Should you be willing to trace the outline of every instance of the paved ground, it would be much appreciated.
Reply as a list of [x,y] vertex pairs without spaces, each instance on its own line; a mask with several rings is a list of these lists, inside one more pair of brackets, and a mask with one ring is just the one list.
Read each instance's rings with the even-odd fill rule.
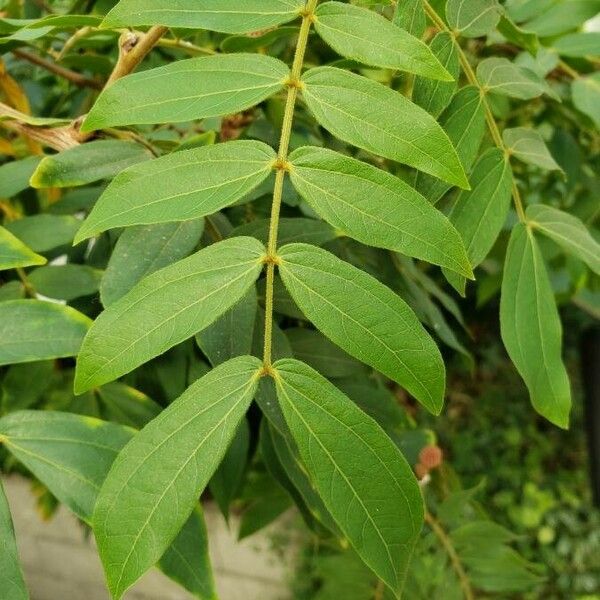
[[[4,482],[13,516],[21,558],[32,600],[108,600],[109,596],[104,585],[100,563],[91,539],[86,539],[84,531],[64,507],[49,523],[42,522],[34,507],[34,500],[27,481],[18,477],[9,477]],[[220,600],[289,600],[288,583],[291,571],[292,551],[286,551],[285,561],[273,548],[273,539],[284,529],[286,520],[240,543],[235,538],[237,523],[233,519],[232,532],[228,530],[223,519],[214,506],[209,505],[205,510],[210,542],[210,551]],[[190,596],[156,570],[152,570],[126,596],[126,600],[189,600]]]

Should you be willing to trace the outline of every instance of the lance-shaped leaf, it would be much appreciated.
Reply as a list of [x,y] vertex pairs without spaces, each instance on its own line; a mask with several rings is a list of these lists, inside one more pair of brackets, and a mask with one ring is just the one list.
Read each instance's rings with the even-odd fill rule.
[[[482,96],[479,89],[474,86],[465,86],[458,91],[440,118],[440,122],[454,145],[464,168],[468,171],[475,160],[485,132],[485,113]],[[432,203],[436,204],[451,187],[445,182],[420,172],[415,175],[415,188]]]
[[533,204],[527,208],[527,218],[528,224],[548,237],[561,246],[564,250],[580,259],[588,265],[591,270],[600,276],[600,245],[594,238],[581,220],[574,216],[552,207],[540,204]]
[[257,278],[262,268],[264,246],[255,239],[242,237],[220,242],[202,250],[187,258],[146,277],[127,294],[107,309],[97,318],[85,339],[79,354],[75,380],[75,391],[79,393],[115,379],[171,348],[209,325],[242,297]]
[[447,135],[431,115],[411,102],[399,93],[379,83],[341,69],[330,67],[321,67],[308,70],[302,78],[304,99],[319,123],[334,135],[351,144],[387,158],[409,165],[464,188],[469,187],[462,165]]
[[[510,165],[503,152],[496,148],[491,148],[480,157],[471,174],[472,191],[461,192],[451,208],[449,217],[463,239],[470,262],[475,268],[483,261],[493,246],[506,220],[510,205],[512,186],[512,173]],[[465,280],[454,273],[444,272],[450,282],[460,293],[464,293]]]
[[505,58],[491,57],[480,62],[477,68],[477,77],[485,90],[512,97],[525,100],[537,97],[547,91],[546,82],[530,69],[517,65]]
[[541,135],[536,131],[530,128],[522,127],[504,129],[502,136],[506,146],[512,155],[524,162],[549,170],[562,170],[550,153]]
[[130,75],[116,81],[102,92],[82,126],[82,132],[120,125],[167,123],[180,122],[214,116],[232,114],[252,107],[283,88],[284,83],[289,76],[289,69],[283,62],[265,55],[239,53],[219,55],[183,60],[143,72]]
[[409,32],[410,34],[419,38],[423,35],[426,27],[426,19],[423,5],[421,0],[404,0],[398,3],[397,1],[393,17],[393,23],[397,26]]
[[327,508],[360,557],[390,588],[399,597],[411,554],[423,523],[423,501],[418,485],[410,467],[398,449],[376,422],[364,413],[346,396],[327,380],[305,364],[292,359],[282,359],[274,365],[278,396],[285,418],[307,470]]
[[198,244],[204,227],[203,218],[188,221],[165,223],[130,228],[122,233],[114,248],[100,285],[100,296],[104,307],[108,307],[124,295],[144,277],[189,255]]
[[[51,411],[22,411],[0,418],[0,437],[12,455],[27,467],[57,498],[86,523],[91,524],[94,507],[102,484],[111,466],[118,454],[134,435],[135,431],[127,427],[85,416]],[[215,592],[208,552],[207,534],[202,513],[199,506],[183,527],[175,540],[161,558],[158,566],[167,575],[201,600],[213,600]]]
[[460,236],[444,215],[436,209],[414,189],[398,178],[380,169],[330,150],[313,147],[303,147],[290,154],[291,170],[291,179],[295,187],[316,213],[335,228],[366,244],[396,251],[447,267],[467,277],[472,277],[472,271]]
[[445,383],[445,368],[438,348],[410,308],[398,295],[369,275],[324,250],[303,244],[289,244],[280,250],[280,274],[291,295],[305,314],[325,335],[351,355],[377,369],[404,387],[430,411],[438,415],[442,408]]
[[0,270],[4,270],[30,266],[35,265],[42,265],[47,262],[44,257],[36,253],[27,246],[4,227],[0,227]]
[[214,213],[238,200],[255,188],[270,175],[276,155],[272,148],[259,141],[233,141],[174,153],[128,169],[116,177],[101,196],[76,236],[76,243],[110,228],[127,226],[190,220]]
[[395,69],[450,82],[452,78],[426,44],[406,31],[396,26],[387,19],[370,10],[349,4],[331,1],[321,4],[316,11],[315,29],[324,40],[337,52],[343,56],[366,64],[384,68]]
[[108,14],[102,23],[102,27],[109,28],[158,25],[180,28],[203,29],[225,33],[248,33],[271,28],[296,18],[304,7],[304,0],[230,0],[171,0],[167,3],[161,0],[121,0]]
[[478,37],[483,36],[491,32],[497,25],[503,13],[503,7],[495,0],[448,0],[446,7],[446,15],[449,26],[458,32],[464,37]]
[[423,108],[433,116],[437,118],[449,103],[457,88],[457,82],[460,72],[458,56],[454,39],[448,32],[440,32],[432,40],[430,46],[431,50],[443,65],[446,70],[451,74],[455,81],[442,81],[419,77],[415,78],[413,90],[413,99],[415,103]]
[[513,229],[507,252],[501,292],[500,319],[502,339],[510,357],[526,384],[534,407],[538,412],[553,423],[564,428],[568,426],[571,396],[568,376],[561,357],[562,328],[552,289],[539,247],[531,231],[524,224],[517,224]]
[[34,300],[13,300],[0,303],[0,365],[29,362],[77,355],[83,339],[91,324],[91,320],[73,308],[50,302]]
[[30,183],[33,188],[70,187],[80,186],[100,180],[111,178],[125,169],[141,162],[149,160],[152,156],[145,147],[137,143],[113,140],[97,140],[74,147],[43,159],[31,177]]
[[93,517],[94,532],[112,596],[117,599],[159,559],[190,515],[198,502],[198,498],[221,461],[256,391],[261,365],[258,359],[246,356],[237,358],[222,364],[200,379],[137,435],[118,456],[102,486]]
[[[0,198],[10,198],[28,188],[31,175],[35,170],[41,159],[39,156],[32,156],[19,160],[6,163],[0,166]],[[0,119],[3,117],[0,112]]]
[[577,79],[573,82],[571,87],[573,103],[577,109],[590,117],[596,126],[600,128],[600,73],[596,72],[588,76]]
[[29,595],[25,583],[18,553],[10,510],[2,485],[0,480],[0,596],[7,600],[29,600]]

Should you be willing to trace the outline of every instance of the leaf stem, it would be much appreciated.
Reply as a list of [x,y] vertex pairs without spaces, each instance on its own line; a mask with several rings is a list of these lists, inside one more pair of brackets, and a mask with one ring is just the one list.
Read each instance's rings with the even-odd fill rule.
[[470,582],[459,557],[449,537],[439,522],[435,519],[431,513],[425,512],[425,521],[439,540],[444,548],[449,557],[453,568],[457,575],[465,600],[474,600],[474,594]]
[[[461,66],[470,84],[478,88],[480,92],[485,112],[485,116],[488,128],[495,144],[508,157],[510,157],[510,151],[504,143],[499,129],[486,96],[487,91],[479,82],[474,71],[469,62],[467,56],[458,42],[457,36],[457,32],[450,29],[427,0],[423,0],[423,5],[428,16],[438,29],[447,32],[451,37],[456,48]],[[512,197],[519,220],[525,223],[526,219],[524,208],[519,189],[516,182],[513,177],[512,190]]]
[[295,108],[298,92],[302,85],[300,81],[309,34],[314,17],[314,13],[318,0],[307,0],[302,14],[303,18],[295,51],[288,87],[277,160],[274,166],[277,170],[274,187],[267,250],[266,290],[265,299],[264,355],[263,360],[266,372],[270,369],[272,361],[273,301],[275,271],[279,221],[285,176],[287,170],[289,170],[288,155]]

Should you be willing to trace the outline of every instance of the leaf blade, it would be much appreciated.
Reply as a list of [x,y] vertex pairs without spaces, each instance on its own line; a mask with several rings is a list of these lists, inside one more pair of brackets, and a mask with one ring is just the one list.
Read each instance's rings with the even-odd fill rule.
[[0,270],[4,270],[37,265],[42,265],[46,263],[47,259],[33,251],[9,231],[0,225]]

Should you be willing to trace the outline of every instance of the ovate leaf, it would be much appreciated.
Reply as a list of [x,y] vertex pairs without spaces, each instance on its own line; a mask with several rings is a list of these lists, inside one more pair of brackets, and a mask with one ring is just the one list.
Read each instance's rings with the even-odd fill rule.
[[[132,438],[135,432],[129,428],[89,417],[66,413],[46,411],[22,411],[0,419],[0,437],[4,436],[4,441],[8,450],[21,462],[64,504],[86,523],[91,523],[93,511],[100,488],[112,464],[120,451]],[[199,506],[185,524],[172,544],[161,558],[158,566],[167,575],[201,600],[213,600],[215,592],[208,552],[207,536],[202,513]]]
[[82,131],[90,131],[119,125],[171,123],[236,113],[255,105],[281,89],[289,75],[289,69],[283,62],[265,55],[239,53],[227,55],[219,55],[183,60],[143,72],[130,75],[118,80],[102,92],[82,126]]
[[4,270],[30,266],[35,265],[42,265],[46,263],[46,259],[29,248],[9,231],[3,227],[0,227],[0,270]]
[[[449,218],[461,235],[467,250],[468,257],[474,268],[484,260],[494,244],[506,220],[510,205],[512,186],[512,173],[510,165],[503,152],[496,148],[491,148],[484,153],[477,162],[471,174],[472,191],[461,192],[451,208]],[[452,273],[446,272],[446,276],[459,292],[464,293],[465,280]]]
[[508,150],[517,158],[527,163],[549,170],[562,170],[550,153],[542,137],[537,131],[530,128],[522,127],[504,129],[503,134],[503,139]]
[[444,215],[437,210],[415,190],[398,178],[380,169],[330,150],[304,146],[291,154],[291,180],[296,188],[316,213],[335,228],[366,244],[389,249],[445,266],[471,278],[472,272],[460,237]]
[[113,140],[97,140],[74,147],[43,159],[32,176],[30,183],[33,188],[58,188],[82,186],[99,180],[111,178],[130,166],[150,159],[151,155],[148,150],[141,145],[136,143]]
[[551,422],[563,428],[568,426],[571,396],[568,376],[561,357],[562,329],[552,289],[541,253],[532,232],[523,224],[517,224],[513,230],[507,252],[502,285],[500,309],[501,335],[508,354],[526,383],[534,408]]
[[327,380],[305,364],[292,359],[284,359],[275,363],[275,376],[278,396],[285,418],[307,470],[327,508],[342,531],[365,563],[400,597],[402,585],[411,554],[423,521],[423,500],[415,478],[410,467],[398,449],[375,421],[364,413],[347,397]]
[[204,227],[204,222],[201,218],[195,220],[167,223],[129,228],[121,234],[113,250],[101,282],[100,295],[104,307],[108,307],[122,297],[144,277],[189,255],[198,244]]
[[478,37],[486,35],[492,31],[498,23],[503,12],[502,6],[495,0],[448,0],[446,7],[446,14],[448,23],[450,27],[464,37]]
[[38,294],[51,298],[69,301],[79,297],[91,295],[97,292],[103,272],[86,265],[70,264],[65,265],[47,266],[36,269],[28,274],[28,280]]
[[171,0],[166,4],[160,0],[121,0],[108,14],[102,23],[102,27],[111,28],[139,26],[162,25],[179,28],[204,29],[226,33],[248,33],[270,28],[295,19],[304,7],[304,0]]
[[0,596],[6,600],[29,600],[29,595],[25,583],[18,553],[10,510],[1,482],[0,483]]
[[341,55],[366,64],[384,68],[395,69],[450,82],[452,77],[441,64],[426,44],[373,11],[341,2],[329,1],[317,7],[315,29],[324,40]]
[[321,67],[308,70],[302,78],[304,99],[319,123],[334,135],[349,143],[374,153],[409,165],[464,188],[468,188],[467,179],[456,152],[446,134],[432,116],[397,92],[379,83],[341,69],[330,67]]
[[79,393],[113,380],[171,348],[209,325],[242,297],[261,272],[264,247],[254,238],[236,238],[215,244],[145,278],[127,294],[107,309],[97,318],[85,339],[79,355],[75,380],[75,390]]
[[377,369],[407,389],[430,411],[437,414],[442,409],[445,381],[445,369],[439,350],[410,308],[398,295],[369,275],[324,250],[303,244],[290,244],[280,250],[281,263],[279,268],[282,279],[299,307],[321,332],[351,355]]
[[174,153],[126,170],[113,180],[96,204],[77,235],[76,240],[80,241],[111,228],[127,226],[189,220],[211,214],[233,203],[251,191],[269,176],[276,156],[272,148],[259,141],[233,141]]
[[438,81],[420,77],[415,78],[413,93],[413,101],[423,108],[433,116],[438,117],[448,104],[457,88],[457,81],[460,71],[458,56],[455,41],[448,32],[440,32],[432,40],[430,46],[431,50],[443,65],[446,70],[451,74],[455,81]]
[[485,90],[520,99],[525,100],[537,97],[547,91],[546,82],[530,69],[515,64],[505,58],[491,57],[480,62],[477,68],[477,77]]
[[551,239],[568,252],[586,263],[596,274],[600,275],[600,245],[594,238],[581,220],[574,216],[552,207],[540,204],[533,204],[527,208],[527,221],[535,230],[539,231]]
[[83,339],[91,323],[89,318],[72,308],[58,304],[36,300],[12,300],[0,303],[0,365],[29,362],[73,356],[77,354]]
[[134,438],[118,456],[102,486],[93,517],[94,532],[112,596],[117,599],[160,558],[191,514],[200,495],[222,459],[256,391],[261,363],[254,357],[239,357],[219,366],[195,383]]

